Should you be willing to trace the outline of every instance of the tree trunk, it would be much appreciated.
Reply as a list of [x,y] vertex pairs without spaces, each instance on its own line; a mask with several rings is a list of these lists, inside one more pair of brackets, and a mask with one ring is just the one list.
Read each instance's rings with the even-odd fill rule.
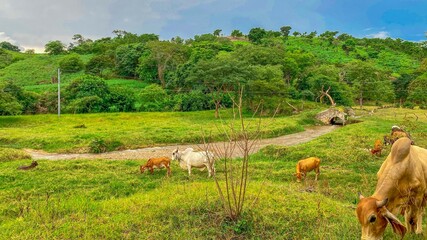
[[215,101],[215,118],[219,118],[219,109],[221,101],[219,100],[220,101]]
[[160,64],[157,65],[158,73],[158,77],[160,81],[162,88],[165,88],[166,82],[165,84],[164,73],[164,66],[163,66]]

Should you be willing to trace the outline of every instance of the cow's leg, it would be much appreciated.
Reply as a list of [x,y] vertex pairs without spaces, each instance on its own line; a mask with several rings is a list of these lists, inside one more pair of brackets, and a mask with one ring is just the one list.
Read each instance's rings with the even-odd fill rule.
[[166,165],[167,171],[167,176],[170,176],[171,175],[171,171],[170,166],[169,164]]
[[415,232],[416,224],[416,218],[414,212],[413,206],[408,206],[405,211],[405,224],[408,230],[408,232]]
[[422,226],[422,218],[423,212],[419,210],[417,211],[416,222],[416,226],[415,233],[418,234],[422,234],[423,231]]
[[216,164],[212,163],[213,173],[215,176],[216,172],[215,165]]
[[316,171],[315,181],[319,180],[318,179],[318,177],[320,173],[320,168],[316,168],[315,172]]
[[189,176],[191,176],[191,165],[187,164],[187,167]]
[[206,166],[208,170],[208,176],[211,177],[212,175],[212,170],[210,164],[209,166],[209,162]]

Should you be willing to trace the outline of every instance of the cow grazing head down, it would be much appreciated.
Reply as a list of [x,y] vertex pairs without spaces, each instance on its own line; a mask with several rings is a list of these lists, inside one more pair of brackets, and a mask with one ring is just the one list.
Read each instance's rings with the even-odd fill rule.
[[402,239],[406,233],[406,229],[396,216],[391,213],[385,206],[389,200],[387,199],[379,200],[372,197],[364,197],[359,193],[360,202],[358,203],[356,211],[358,219],[362,227],[362,234],[361,239],[366,240],[377,240],[382,239],[385,230],[388,223],[390,223],[393,230],[396,234],[400,235]]

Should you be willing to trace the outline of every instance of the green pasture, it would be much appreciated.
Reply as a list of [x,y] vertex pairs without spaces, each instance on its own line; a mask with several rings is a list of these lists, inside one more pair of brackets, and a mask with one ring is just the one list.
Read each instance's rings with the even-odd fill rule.
[[[129,149],[177,143],[201,143],[204,135],[211,136],[213,140],[225,139],[220,130],[223,122],[228,123],[232,120],[231,111],[225,111],[222,119],[215,119],[213,111],[205,111],[201,112],[172,112],[150,113],[110,113],[74,115],[70,114],[58,116],[52,115],[0,116],[0,147],[40,149],[51,152],[89,152],[88,146],[94,141],[102,140],[113,145],[118,149]],[[261,130],[264,136],[276,136],[294,132],[303,131],[303,125],[313,124],[314,111],[290,117],[278,117],[272,120],[264,117]],[[252,122],[249,127],[256,127],[259,119],[253,118],[248,114],[248,122]]]
[[[270,146],[251,156],[249,167],[249,182],[244,214],[238,222],[230,222],[224,215],[213,179],[208,179],[206,171],[195,170],[190,178],[185,171],[179,168],[175,161],[172,165],[172,177],[167,178],[165,170],[156,170],[153,175],[139,173],[139,167],[146,159],[122,160],[92,160],[86,159],[62,161],[39,160],[39,167],[28,171],[17,171],[16,167],[29,164],[30,160],[16,154],[19,150],[1,150],[15,153],[13,160],[0,162],[0,239],[360,239],[360,228],[354,213],[359,191],[368,197],[375,189],[376,173],[391,148],[385,148],[381,157],[372,156],[369,151],[375,140],[390,132],[390,127],[396,124],[405,127],[412,135],[417,145],[427,147],[426,133],[427,121],[426,111],[394,109],[375,110],[372,115],[367,110],[356,110],[357,114],[363,115],[360,123],[347,125],[307,143],[290,147]],[[56,119],[49,115],[42,119],[37,116],[25,116],[1,119],[1,130],[28,127],[30,139],[36,141],[34,128],[48,135],[46,130],[57,121],[63,121],[60,125],[65,129],[72,126],[70,119],[99,119],[87,128],[95,126],[106,129],[108,118],[118,118],[109,124],[122,131],[122,135],[130,134],[119,122],[129,125],[127,118],[141,119],[143,114],[92,115],[64,116],[63,120]],[[314,173],[309,173],[304,183],[297,183],[292,175],[298,160],[310,156],[317,156],[322,159],[320,180],[314,183]],[[205,112],[185,114],[185,118],[176,112],[169,116],[169,123],[191,119],[193,126],[215,124]],[[220,160],[217,164],[217,176],[223,184],[223,164]],[[388,226],[384,239],[398,239]],[[275,119],[285,122],[298,122],[298,117]],[[170,136],[178,135],[184,130],[172,127]],[[413,235],[407,235],[405,239],[424,239]],[[165,126],[160,117],[156,114],[158,124]],[[72,130],[61,136],[73,135]],[[131,125],[130,129],[138,127]]]

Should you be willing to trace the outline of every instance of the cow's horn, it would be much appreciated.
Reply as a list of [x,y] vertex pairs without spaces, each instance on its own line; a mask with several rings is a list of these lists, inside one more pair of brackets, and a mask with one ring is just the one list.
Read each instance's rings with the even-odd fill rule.
[[377,208],[380,208],[386,205],[388,201],[388,198],[383,199],[385,200],[380,201],[376,201]]
[[364,198],[364,197],[359,191],[358,195],[360,200]]

